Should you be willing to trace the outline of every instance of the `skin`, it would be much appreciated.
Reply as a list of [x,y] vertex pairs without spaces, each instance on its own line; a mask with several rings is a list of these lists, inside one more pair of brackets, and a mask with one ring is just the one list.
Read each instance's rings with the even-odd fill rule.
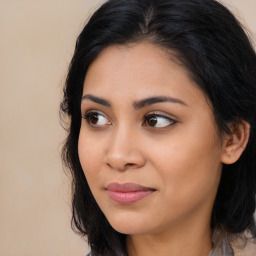
[[[210,104],[204,94],[190,78],[186,70],[174,62],[166,52],[157,46],[146,43],[137,43],[124,46],[108,46],[90,66],[84,82],[83,99],[81,105],[81,113],[86,116],[82,120],[78,146],[80,161],[90,188],[99,206],[113,228],[122,233],[127,234],[127,248],[129,256],[159,255],[164,256],[174,255],[207,256],[211,248],[211,235],[210,222],[212,209],[220,179],[223,159],[229,159],[227,155],[224,141],[220,141]],[[139,184],[154,189],[153,193],[139,201],[126,205],[118,204],[112,200],[107,192],[106,187],[111,182],[123,183],[128,182]],[[157,96],[171,97],[183,102],[163,102],[152,104],[138,108],[134,108],[134,102]],[[109,104],[95,99],[87,95],[106,100]],[[145,118],[148,114],[155,114],[154,119]],[[94,112],[91,116],[87,114]]]

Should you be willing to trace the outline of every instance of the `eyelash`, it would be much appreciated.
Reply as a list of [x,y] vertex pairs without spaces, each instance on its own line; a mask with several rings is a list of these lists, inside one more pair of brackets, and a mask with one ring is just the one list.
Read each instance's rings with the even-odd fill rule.
[[[171,118],[161,114],[155,113],[152,113],[145,115],[142,124],[142,126],[146,126],[151,129],[165,129],[169,127],[174,126],[177,122],[177,121]],[[111,121],[109,121],[109,118],[105,117],[105,115],[97,111],[89,111],[82,115],[82,118],[86,120],[88,124],[89,125],[95,128],[99,128],[97,129],[103,128],[111,124]],[[163,127],[156,127],[147,123],[148,122],[150,118],[154,118],[157,122],[157,118],[161,118],[171,123]],[[93,116],[94,115],[101,116],[110,122],[108,123],[110,124],[102,125],[93,124],[91,119]],[[157,124],[158,123],[154,124],[157,125]]]
[[[101,125],[103,126],[96,125],[91,122],[91,117],[93,117],[93,115],[101,116],[108,120],[109,120],[106,116],[105,118],[105,115],[97,111],[90,111],[86,112],[83,116],[82,114],[82,118],[86,120],[89,125],[96,128],[102,128],[106,126],[107,125]],[[108,122],[112,123],[110,121]]]
[[[144,120],[142,124],[144,126],[148,126],[149,128],[156,129],[165,129],[176,124],[177,122],[177,121],[171,118],[161,114],[155,113],[152,113],[148,114],[144,116]],[[150,118],[156,118],[154,119],[161,118],[168,121],[170,124],[163,127],[157,127],[149,125],[147,125],[147,120],[148,122]]]

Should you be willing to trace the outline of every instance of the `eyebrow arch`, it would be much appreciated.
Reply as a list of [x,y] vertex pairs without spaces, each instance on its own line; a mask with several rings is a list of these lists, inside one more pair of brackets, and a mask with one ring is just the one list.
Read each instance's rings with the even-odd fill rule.
[[100,104],[104,106],[111,107],[111,103],[108,101],[102,98],[100,98],[89,94],[87,95],[82,96],[82,101],[88,99],[96,103]]
[[189,106],[186,103],[179,99],[171,97],[163,96],[159,96],[155,97],[152,97],[148,98],[138,101],[134,102],[133,105],[136,110],[140,109],[153,104],[165,102],[168,102],[181,104],[185,106]]
[[[137,110],[138,110],[147,106],[152,105],[158,103],[168,102],[182,104],[180,105],[188,106],[186,103],[179,99],[171,97],[163,96],[159,96],[155,97],[152,97],[144,99],[139,101],[135,101],[133,104],[133,107]],[[107,100],[106,99],[95,96],[88,94],[83,96],[82,97],[82,101],[87,99],[104,106],[110,107],[112,106],[110,102]]]

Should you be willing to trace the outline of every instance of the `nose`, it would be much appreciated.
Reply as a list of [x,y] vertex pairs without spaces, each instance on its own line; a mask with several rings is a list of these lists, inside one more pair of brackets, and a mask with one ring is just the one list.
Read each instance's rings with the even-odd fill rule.
[[127,169],[133,169],[140,168],[144,166],[146,161],[143,154],[142,145],[140,145],[139,139],[137,134],[127,131],[127,129],[121,129],[121,128],[115,132],[110,136],[108,145],[105,156],[104,162],[111,168],[119,171],[123,171]]

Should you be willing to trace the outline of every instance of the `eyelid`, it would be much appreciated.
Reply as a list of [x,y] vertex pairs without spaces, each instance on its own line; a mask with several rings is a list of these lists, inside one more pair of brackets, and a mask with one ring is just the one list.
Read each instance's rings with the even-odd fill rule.
[[159,116],[161,117],[175,121],[178,121],[178,118],[170,114],[166,113],[162,111],[154,111],[150,112],[144,115],[144,119],[145,118],[151,115]]
[[[95,109],[89,109],[91,110],[87,110],[83,115],[82,113],[82,118],[86,120],[88,124],[89,125],[95,128],[103,128],[111,124],[112,124],[112,122],[110,118],[106,115],[100,111]],[[104,117],[106,119],[107,119],[110,124],[103,125],[99,125],[91,123],[89,119],[90,115],[92,115],[93,114],[97,114]]]
[[105,117],[110,120],[110,119],[106,114],[101,111],[97,109],[89,109],[87,110],[81,111],[85,113],[83,115],[82,113],[82,118],[87,117],[85,116],[92,113],[96,113]]
[[[146,126],[151,129],[165,129],[170,127],[174,125],[178,122],[177,119],[172,117],[168,114],[160,112],[161,113],[157,112],[151,112],[145,115],[144,116],[143,126]],[[170,124],[167,125],[163,127],[157,127],[151,126],[146,124],[146,122],[149,117],[160,117],[164,119],[169,120]]]

